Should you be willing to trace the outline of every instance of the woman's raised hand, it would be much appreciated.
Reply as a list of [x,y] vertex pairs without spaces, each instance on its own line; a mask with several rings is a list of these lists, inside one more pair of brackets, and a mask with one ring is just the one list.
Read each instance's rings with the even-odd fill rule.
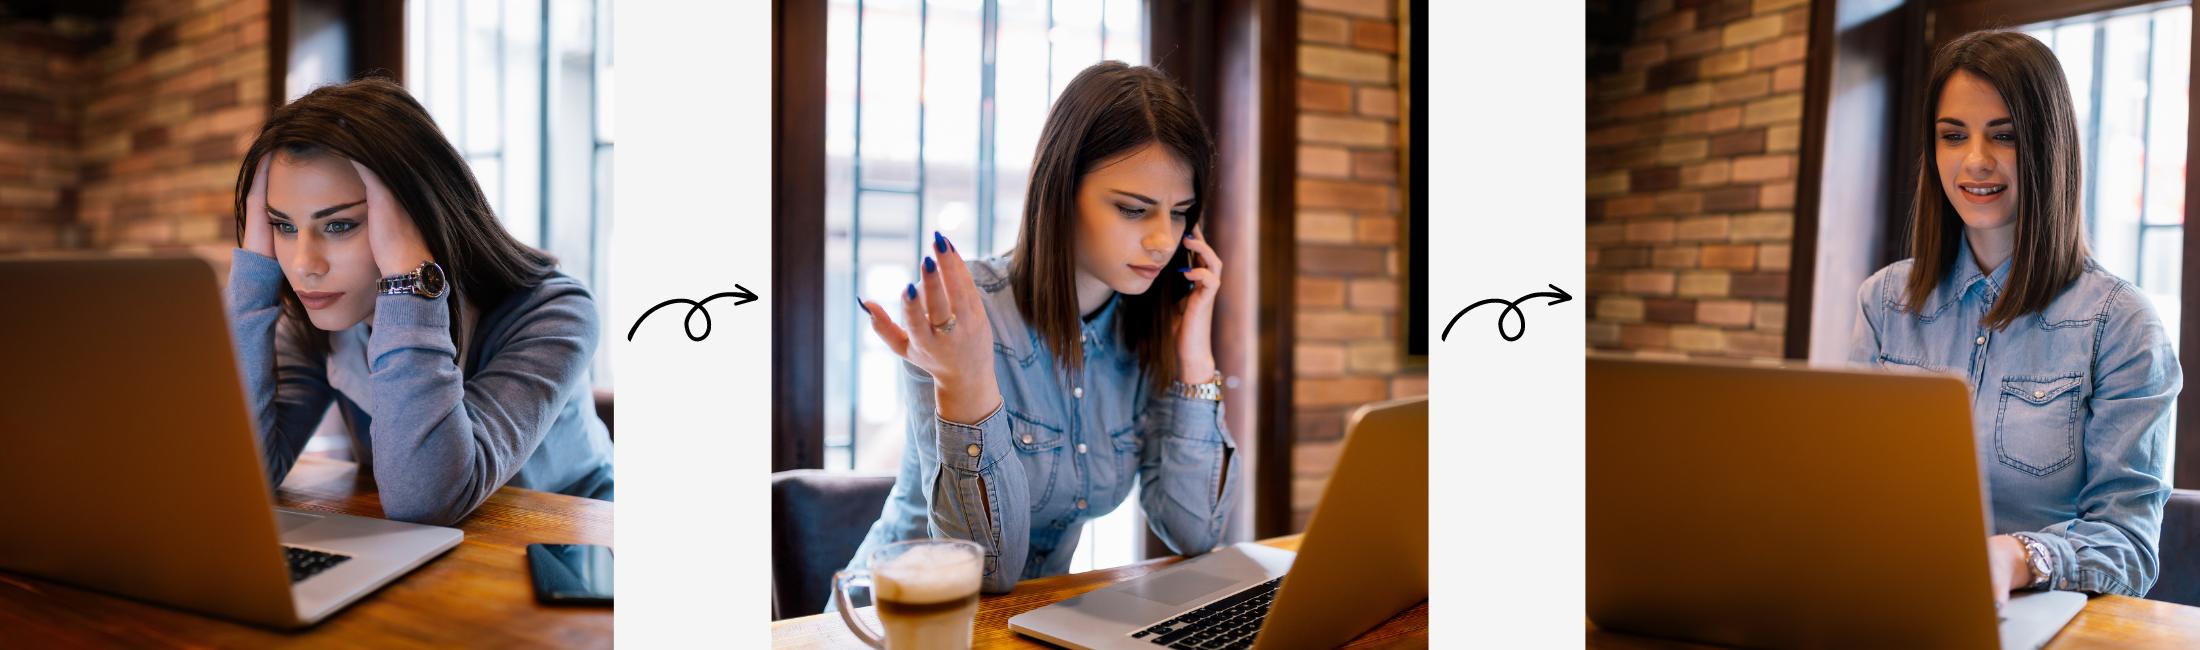
[[383,277],[414,273],[423,262],[432,261],[432,257],[425,244],[417,224],[374,172],[359,162],[351,161],[365,188],[368,217],[366,223],[369,244],[379,271]]
[[1001,401],[994,369],[993,336],[981,297],[964,259],[945,238],[935,231],[933,245],[936,256],[922,260],[922,282],[911,284],[897,296],[901,304],[902,324],[898,326],[882,306],[859,300],[876,333],[895,353],[933,376],[939,416],[951,422],[974,424],[991,414]]
[[275,255],[273,247],[273,227],[270,222],[267,210],[267,190],[270,161],[276,156],[272,151],[261,156],[245,201],[240,247],[245,250],[272,259]]
[[1194,284],[1193,292],[1185,298],[1185,307],[1177,324],[1180,382],[1193,384],[1211,381],[1217,369],[1212,350],[1212,326],[1215,304],[1222,282],[1223,262],[1196,227],[1181,240],[1190,253],[1187,259],[1190,266],[1182,271],[1185,278]]

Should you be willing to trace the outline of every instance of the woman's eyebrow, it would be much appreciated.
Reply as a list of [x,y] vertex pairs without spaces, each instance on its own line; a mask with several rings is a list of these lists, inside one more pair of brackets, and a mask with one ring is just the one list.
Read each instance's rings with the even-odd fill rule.
[[[1135,199],[1149,205],[1159,203],[1154,199],[1138,194],[1117,189],[1110,189],[1111,192]],[[1188,198],[1177,203],[1176,206],[1181,207],[1194,203],[1196,199]]]
[[[2004,117],[1992,120],[1987,123],[1987,127],[1994,127],[2012,123],[2012,118]],[[1946,123],[1961,127],[1966,126],[1962,121],[1951,117],[1942,117],[1937,120],[1938,123]]]
[[[311,219],[323,219],[349,208],[364,203],[364,199],[332,206],[316,211],[311,215]],[[292,218],[270,205],[265,207],[270,215],[287,220]]]

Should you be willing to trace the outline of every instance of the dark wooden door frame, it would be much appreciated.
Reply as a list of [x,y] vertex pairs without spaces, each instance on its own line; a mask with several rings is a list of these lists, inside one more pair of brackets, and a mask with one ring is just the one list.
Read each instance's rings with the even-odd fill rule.
[[773,276],[771,293],[764,297],[772,310],[772,471],[823,468],[824,390],[825,164],[826,64],[827,16],[824,0],[773,0],[773,128],[772,248]]

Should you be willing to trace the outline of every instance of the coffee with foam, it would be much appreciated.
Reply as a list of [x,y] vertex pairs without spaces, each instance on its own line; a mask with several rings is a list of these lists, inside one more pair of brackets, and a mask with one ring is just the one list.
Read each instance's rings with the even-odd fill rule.
[[883,628],[883,646],[889,650],[911,648],[967,648],[972,644],[973,626],[978,606],[983,566],[983,550],[975,544],[958,540],[927,540],[897,543],[873,553],[868,571],[879,620]]

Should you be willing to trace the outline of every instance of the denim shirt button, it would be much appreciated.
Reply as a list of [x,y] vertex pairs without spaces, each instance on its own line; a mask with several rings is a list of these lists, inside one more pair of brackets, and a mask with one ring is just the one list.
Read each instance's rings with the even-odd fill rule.
[[1073,398],[1081,399],[1083,391],[1082,392],[1082,387],[1073,387]]
[[2033,397],[2036,399],[2040,399],[2045,397],[2045,391],[2035,390],[2033,393]]
[[1087,501],[1081,498],[1076,501],[1076,508],[1080,510],[1086,509],[1087,505]]
[[1986,338],[1984,336],[1980,336],[1975,339],[1975,344],[1982,345],[1986,342]]
[[1028,445],[1033,443],[1034,437],[1030,434],[1026,433],[1021,436],[1021,440],[1024,444]]
[[1086,443],[1078,443],[1076,449],[1079,454],[1084,454],[1088,452],[1088,447]]
[[978,457],[981,453],[981,447],[977,444],[973,443],[968,446],[966,450],[968,455],[972,457]]

